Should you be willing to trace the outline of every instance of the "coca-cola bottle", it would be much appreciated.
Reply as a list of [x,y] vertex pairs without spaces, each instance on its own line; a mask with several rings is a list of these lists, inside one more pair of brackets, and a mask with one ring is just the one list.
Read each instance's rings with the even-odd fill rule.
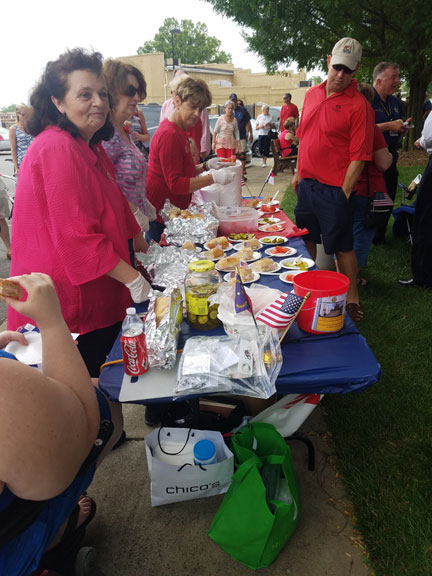
[[143,324],[134,307],[131,307],[126,309],[126,316],[122,324],[122,334],[120,339],[124,364],[125,373],[131,376],[138,376],[147,372],[149,367],[145,335],[143,329]]

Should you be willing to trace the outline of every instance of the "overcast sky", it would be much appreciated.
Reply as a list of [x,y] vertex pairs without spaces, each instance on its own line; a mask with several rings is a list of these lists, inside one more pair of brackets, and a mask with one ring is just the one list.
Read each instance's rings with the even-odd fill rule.
[[133,55],[143,42],[152,39],[166,18],[189,19],[195,23],[199,21],[206,23],[210,35],[218,38],[222,44],[221,48],[231,54],[234,65],[238,67],[250,68],[255,72],[264,71],[256,55],[246,52],[246,45],[241,36],[241,28],[229,20],[214,13],[210,4],[200,0],[165,0],[159,4],[154,0],[126,3],[120,0],[69,0],[64,3],[55,0],[22,0],[15,5],[9,4],[9,11],[2,10],[3,15],[8,14],[8,19],[2,18],[0,70],[0,107],[27,101],[30,92],[48,61],[54,59],[67,48],[81,47],[92,48],[101,52],[105,58]]

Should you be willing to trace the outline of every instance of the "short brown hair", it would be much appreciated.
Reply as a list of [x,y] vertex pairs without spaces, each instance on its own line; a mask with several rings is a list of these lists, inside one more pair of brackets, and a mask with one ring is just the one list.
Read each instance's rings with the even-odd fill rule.
[[197,79],[196,80],[189,76],[179,83],[175,89],[175,95],[179,97],[182,102],[189,101],[192,105],[194,107],[203,109],[210,105],[212,101],[212,95],[207,85],[203,80]]
[[124,94],[128,86],[128,75],[134,76],[138,83],[138,93],[140,100],[144,100],[147,94],[146,89],[146,83],[143,75],[139,69],[119,60],[109,59],[105,61],[103,68],[103,74],[109,91],[113,99],[113,104],[115,107],[115,103],[119,95]]
[[289,117],[285,120],[284,124],[284,128],[287,130],[290,128],[295,126],[295,120],[293,117]]

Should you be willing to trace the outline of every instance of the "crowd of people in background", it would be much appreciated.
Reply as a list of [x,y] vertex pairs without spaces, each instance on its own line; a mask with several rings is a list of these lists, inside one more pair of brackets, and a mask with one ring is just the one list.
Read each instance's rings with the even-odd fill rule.
[[[161,122],[151,142],[150,155],[145,146],[151,138],[138,103],[146,98],[147,84],[140,70],[119,60],[103,61],[102,54],[74,49],[49,62],[27,105],[17,106],[17,123],[10,129],[14,170],[17,177],[11,244],[0,205],[0,229],[11,263],[11,275],[28,294],[24,301],[8,299],[7,332],[0,334],[0,348],[14,340],[25,344],[24,336],[15,330],[27,323],[37,322],[43,341],[43,373],[22,365],[0,349],[1,381],[0,428],[0,516],[14,519],[18,505],[25,509],[12,531],[4,520],[0,527],[0,573],[16,576],[30,574],[39,567],[56,570],[71,536],[84,529],[94,514],[94,504],[84,493],[99,462],[114,445],[124,439],[121,404],[111,405],[97,387],[97,375],[118,334],[127,306],[147,300],[151,286],[136,268],[136,252],[147,252],[149,240],[159,242],[165,228],[159,212],[167,199],[181,209],[189,207],[193,191],[214,184],[228,184],[235,174],[222,168],[220,159],[239,158],[246,181],[246,155],[252,136],[251,115],[233,92],[215,126],[211,145],[207,110],[213,98],[206,83],[178,70],[170,83],[171,95],[162,106]],[[337,269],[350,279],[346,311],[356,323],[365,317],[359,298],[360,268],[365,267],[371,245],[384,243],[388,220],[396,193],[398,146],[407,129],[401,101],[394,95],[399,85],[399,65],[385,61],[374,67],[373,86],[359,85],[354,77],[360,66],[363,47],[353,38],[342,38],[328,57],[328,80],[307,90],[301,117],[290,93],[285,93],[277,127],[265,103],[256,121],[262,167],[270,156],[270,133],[277,129],[282,157],[298,156],[298,167],[291,186],[297,195],[296,225],[309,231],[304,241],[313,260],[321,242],[326,253],[335,255]],[[413,279],[407,283],[432,286],[430,238],[431,204],[426,193],[432,173],[430,162],[420,186],[413,242]],[[432,116],[426,105],[423,136],[415,144],[432,152]],[[376,195],[383,195],[386,210],[373,220]],[[32,398],[20,391],[24,380],[33,387]],[[103,438],[103,451],[94,451],[95,438]],[[41,519],[44,527],[35,537],[32,527]],[[80,333],[74,345],[70,332]],[[208,159],[211,148],[217,157]]]

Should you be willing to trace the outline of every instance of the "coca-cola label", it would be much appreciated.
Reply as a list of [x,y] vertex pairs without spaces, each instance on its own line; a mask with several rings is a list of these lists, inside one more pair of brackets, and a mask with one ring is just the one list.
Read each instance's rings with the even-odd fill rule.
[[124,370],[127,375],[134,376],[138,376],[143,374],[148,371],[148,357],[144,332],[136,336],[121,336],[121,343],[124,366]]

